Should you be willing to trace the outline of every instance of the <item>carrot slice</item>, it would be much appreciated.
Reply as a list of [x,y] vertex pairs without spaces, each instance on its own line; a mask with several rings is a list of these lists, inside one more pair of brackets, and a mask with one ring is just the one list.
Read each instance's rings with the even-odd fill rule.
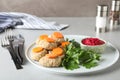
[[31,50],[36,53],[43,51],[42,50],[44,49],[41,47],[36,47]]
[[63,53],[63,49],[59,47],[55,48],[54,48],[52,52],[52,54],[56,54],[57,56],[61,56]]
[[46,34],[44,34],[40,36],[39,39],[42,40],[48,38],[48,35]]
[[55,59],[53,58],[59,57],[55,54],[51,53],[52,54],[47,54],[45,55],[49,58]]
[[59,56],[63,55],[63,50],[62,49],[58,47],[59,48],[54,48],[52,52],[50,54],[46,54],[47,57],[50,58],[55,58]]
[[57,38],[63,38],[63,34],[59,32],[54,32],[53,35]]
[[46,38],[45,40],[49,42],[55,42],[55,40],[51,38]]
[[68,41],[64,41],[66,42],[62,42],[61,45],[63,47],[65,47],[69,44],[71,43]]

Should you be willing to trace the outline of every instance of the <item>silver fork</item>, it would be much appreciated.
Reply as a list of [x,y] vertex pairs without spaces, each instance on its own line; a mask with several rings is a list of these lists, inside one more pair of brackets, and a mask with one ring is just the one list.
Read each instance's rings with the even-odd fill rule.
[[1,46],[4,48],[8,49],[9,52],[11,56],[16,67],[16,69],[22,69],[22,66],[19,64],[17,59],[15,55],[14,56],[14,52],[11,48],[9,41],[6,37],[3,37],[1,40]]

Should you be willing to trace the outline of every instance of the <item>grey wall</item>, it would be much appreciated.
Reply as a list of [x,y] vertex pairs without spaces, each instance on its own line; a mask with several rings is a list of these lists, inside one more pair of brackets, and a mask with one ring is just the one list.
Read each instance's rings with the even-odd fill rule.
[[82,17],[86,16],[91,17],[96,15],[96,6],[99,4],[109,5],[110,7],[112,0],[0,0],[0,12],[5,11],[21,12],[23,12],[27,13],[32,14],[43,17],[65,17],[63,16],[68,17],[79,17],[83,16]]

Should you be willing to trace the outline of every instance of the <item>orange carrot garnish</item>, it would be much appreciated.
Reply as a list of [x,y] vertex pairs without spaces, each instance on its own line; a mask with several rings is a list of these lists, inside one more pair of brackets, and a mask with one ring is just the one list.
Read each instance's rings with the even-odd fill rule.
[[45,35],[41,35],[39,38],[40,40],[44,40],[44,39],[48,38],[48,35],[44,34]]
[[66,42],[62,42],[61,45],[63,47],[65,47],[69,44],[71,43],[68,41],[64,41]]
[[45,55],[49,58],[55,59],[53,58],[59,57],[55,54],[51,53],[52,54],[47,54]]
[[54,32],[53,35],[57,38],[63,38],[63,37],[62,33],[58,32]]
[[63,55],[63,49],[62,49],[58,47],[56,49],[55,47],[51,53],[46,55],[48,58],[55,58],[59,56]]
[[55,40],[51,38],[46,38],[45,40],[49,42],[55,42]]
[[37,53],[42,51],[44,49],[41,47],[36,47],[32,49],[32,53],[33,52]]
[[52,54],[56,54],[57,56],[61,56],[63,53],[63,49],[59,47],[55,48],[54,48],[52,52]]

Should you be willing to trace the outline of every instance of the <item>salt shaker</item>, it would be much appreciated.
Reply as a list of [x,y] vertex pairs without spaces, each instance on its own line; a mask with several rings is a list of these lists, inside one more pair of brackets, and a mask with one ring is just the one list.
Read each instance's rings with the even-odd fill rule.
[[106,32],[107,30],[107,22],[108,10],[108,6],[106,5],[99,5],[97,6],[97,10],[96,23],[96,29],[95,27],[96,31],[97,34]]
[[112,30],[117,29],[117,25],[119,25],[120,24],[119,20],[120,22],[119,18],[120,18],[119,14],[120,12],[120,1],[116,0],[113,0],[112,3],[112,5],[110,13],[110,30]]

